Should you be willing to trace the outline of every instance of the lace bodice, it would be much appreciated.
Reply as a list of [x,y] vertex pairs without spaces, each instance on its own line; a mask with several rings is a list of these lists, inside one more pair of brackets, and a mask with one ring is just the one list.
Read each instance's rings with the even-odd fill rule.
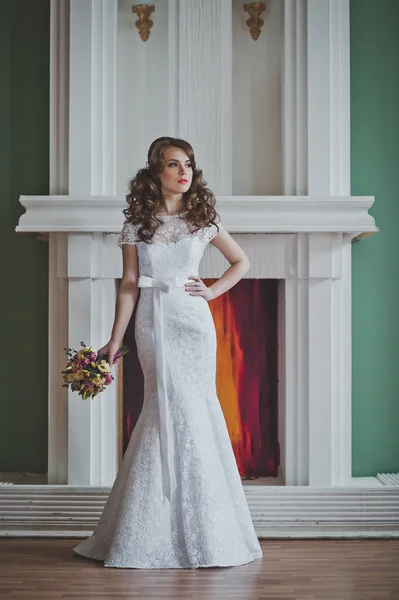
[[140,276],[144,275],[152,277],[197,275],[199,266],[204,250],[212,239],[224,228],[219,219],[218,221],[219,232],[216,225],[202,228],[196,232],[192,232],[191,227],[187,220],[177,215],[169,216],[160,216],[163,222],[157,230],[153,238],[149,243],[141,241],[136,234],[141,225],[133,225],[129,222],[125,222],[118,240],[118,245],[129,244],[137,245]]
[[[194,234],[190,231],[190,226],[187,220],[176,215],[164,215],[159,217],[164,222],[157,230],[151,243],[175,243],[186,237],[196,236],[202,242],[206,245],[224,228],[219,219],[218,225],[220,231],[213,225],[201,229]],[[133,225],[129,222],[125,222],[122,229],[118,242],[120,246],[125,243],[131,244],[138,243],[147,243],[141,241],[136,234],[141,225]]]

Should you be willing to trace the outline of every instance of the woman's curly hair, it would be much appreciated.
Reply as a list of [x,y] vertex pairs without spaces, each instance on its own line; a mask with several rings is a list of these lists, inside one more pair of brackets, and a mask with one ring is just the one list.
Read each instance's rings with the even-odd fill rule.
[[183,195],[184,208],[178,214],[184,214],[188,222],[192,227],[193,232],[213,224],[217,226],[217,220],[219,216],[214,207],[216,199],[211,190],[206,187],[207,182],[203,180],[202,171],[196,165],[193,148],[189,143],[182,139],[170,137],[161,137],[153,141],[148,151],[148,167],[140,169],[135,176],[129,183],[130,192],[126,197],[129,207],[123,210],[126,220],[135,225],[142,225],[137,229],[137,234],[141,241],[150,242],[159,226],[163,223],[156,215],[162,203],[161,182],[158,176],[165,169],[164,152],[168,147],[178,147],[186,153],[191,163],[193,174],[191,186]]

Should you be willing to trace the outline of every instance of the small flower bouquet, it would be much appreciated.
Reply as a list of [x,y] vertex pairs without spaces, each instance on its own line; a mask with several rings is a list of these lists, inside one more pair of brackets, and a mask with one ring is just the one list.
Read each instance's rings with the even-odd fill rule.
[[[114,380],[106,355],[98,355],[93,347],[87,347],[84,342],[81,342],[82,349],[79,351],[69,348],[64,348],[68,357],[68,361],[65,370],[62,372],[64,383],[61,387],[70,387],[80,395],[83,400],[93,398],[103,391],[105,386],[109,385]],[[114,362],[124,355],[128,352],[128,347],[123,344],[114,357]]]

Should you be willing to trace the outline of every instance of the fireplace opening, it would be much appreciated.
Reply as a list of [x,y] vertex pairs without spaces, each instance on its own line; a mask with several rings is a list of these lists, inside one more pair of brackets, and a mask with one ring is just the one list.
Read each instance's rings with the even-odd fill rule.
[[[217,395],[223,411],[237,464],[243,483],[248,484],[276,485],[279,474],[280,458],[278,399],[279,319],[278,308],[282,282],[277,279],[249,279],[244,278],[229,290],[209,303],[217,334],[217,357],[216,380]],[[138,357],[134,334],[136,309],[126,331],[124,342],[131,350],[123,359],[119,404],[119,460],[121,461],[142,409],[144,398],[144,380]],[[216,279],[202,278],[208,286]]]

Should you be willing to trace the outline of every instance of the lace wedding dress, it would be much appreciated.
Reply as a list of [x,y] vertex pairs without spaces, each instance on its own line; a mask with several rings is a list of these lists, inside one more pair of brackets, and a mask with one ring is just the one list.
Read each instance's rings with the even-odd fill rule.
[[188,568],[242,565],[262,556],[262,551],[253,526],[222,410],[216,394],[216,331],[208,303],[202,296],[191,296],[183,287],[189,275],[198,275],[199,264],[205,248],[218,231],[215,224],[192,233],[187,220],[178,215],[161,216],[162,222],[151,243],[141,242],[136,236],[137,227],[125,222],[117,244],[137,244],[140,294],[136,311],[135,332],[139,358],[145,380],[143,409],[134,429],[109,497],[93,534],[73,549],[78,555],[103,561],[105,567],[136,568]]

